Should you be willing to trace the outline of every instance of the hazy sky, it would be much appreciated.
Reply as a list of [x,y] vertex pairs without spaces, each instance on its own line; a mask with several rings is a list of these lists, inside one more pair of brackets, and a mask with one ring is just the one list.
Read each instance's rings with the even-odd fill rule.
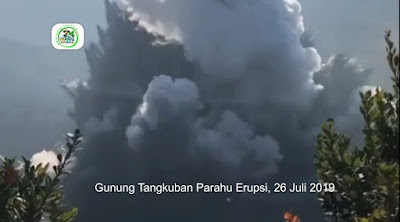
[[[71,101],[60,86],[61,80],[71,80],[77,78],[86,78],[88,67],[83,49],[75,51],[58,51],[51,46],[50,37],[50,30],[55,23],[64,22],[77,22],[83,25],[85,29],[87,42],[97,41],[96,24],[105,25],[104,1],[89,1],[73,0],[66,4],[60,4],[60,1],[45,0],[35,1],[13,1],[2,1],[0,9],[0,58],[0,154],[11,156],[18,156],[22,155],[29,156],[42,149],[50,149],[59,141],[63,141],[62,135],[68,131],[74,129],[74,123],[67,115],[68,108],[72,106]],[[22,135],[25,139],[20,139]]]
[[[62,79],[72,79],[86,76],[87,68],[83,50],[73,52],[57,51],[53,50],[50,41],[50,29],[55,23],[64,22],[77,22],[83,25],[85,29],[86,44],[90,41],[97,41],[96,24],[105,25],[104,0],[71,0],[66,4],[62,4],[58,1],[50,0],[31,1],[27,0],[10,0],[2,2],[0,9],[0,31],[1,46],[8,45],[0,50],[1,67],[0,80],[1,93],[9,94],[6,101],[0,101],[0,111],[6,113],[24,113],[25,117],[35,112],[42,116],[38,119],[46,119],[52,107],[58,107],[57,111],[53,111],[52,115],[55,119],[64,118],[67,123],[66,113],[69,102],[62,90],[58,85]],[[371,84],[376,85],[391,86],[388,74],[384,63],[384,56],[383,31],[390,28],[394,30],[394,34],[398,36],[398,0],[390,0],[384,1],[378,0],[301,0],[306,27],[317,33],[316,40],[317,47],[324,60],[332,54],[343,52],[355,57],[363,64],[367,64],[375,70],[371,78]],[[26,144],[3,139],[0,135],[0,146],[1,151],[18,155]],[[38,121],[49,135],[50,143],[55,142],[59,133],[55,134],[50,123],[55,121]],[[18,90],[18,86],[13,85],[17,80],[23,85],[29,85],[33,89],[28,92]],[[57,61],[57,58],[74,58],[67,65],[71,67],[69,72],[65,71],[65,63]],[[30,126],[18,133],[28,133],[33,135],[37,133],[31,122]],[[44,57],[53,64],[49,70],[43,61]],[[10,104],[25,104],[28,98],[32,106],[15,106]],[[15,120],[8,116],[8,121],[21,121],[21,118],[14,115]],[[46,73],[50,70],[62,70],[58,74]],[[41,84],[30,84],[30,78],[33,78]],[[5,131],[4,124],[0,127],[0,131]],[[27,148],[29,153],[36,148]],[[18,146],[18,149],[6,148]],[[40,97],[33,94],[40,93]],[[37,67],[33,69],[28,67]],[[24,64],[25,68],[20,64]]]
[[374,70],[370,80],[372,85],[379,85],[387,87],[391,87],[389,71],[386,67],[385,53],[383,37],[385,30],[391,29],[393,32],[393,39],[397,41],[399,32],[399,0],[389,0],[385,1],[373,0],[300,0],[303,7],[303,13],[306,25],[313,31],[317,33],[317,47],[321,55],[325,58],[333,53],[345,53],[352,57],[356,58],[362,63]]
[[[3,37],[42,46],[51,47],[50,38],[50,31],[52,26],[57,23],[67,22],[77,22],[84,26],[85,30],[85,36],[87,40],[97,40],[96,24],[105,25],[104,0],[87,0],[83,1],[79,0],[71,0],[66,4],[59,1],[49,0],[30,1],[28,0],[10,0],[8,1],[3,1],[0,10],[0,23],[3,31],[0,32],[0,36]],[[32,33],[36,34],[34,40],[28,40],[27,36]]]

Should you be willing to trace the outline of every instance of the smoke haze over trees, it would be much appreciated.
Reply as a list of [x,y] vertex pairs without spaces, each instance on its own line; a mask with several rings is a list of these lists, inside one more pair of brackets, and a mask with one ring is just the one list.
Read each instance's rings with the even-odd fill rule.
[[[184,221],[266,221],[278,221],[285,210],[289,208],[302,213],[301,218],[306,221],[320,221],[322,213],[314,194],[227,195],[169,194],[160,196],[142,195],[96,194],[92,187],[98,182],[115,184],[140,182],[155,183],[195,183],[246,182],[250,183],[277,182],[311,182],[316,180],[312,158],[314,153],[314,138],[323,119],[334,118],[345,123],[342,130],[356,137],[362,126],[361,118],[354,118],[359,107],[358,92],[369,87],[365,86],[370,70],[360,67],[355,60],[342,55],[332,56],[326,63],[322,61],[311,40],[306,43],[302,37],[305,32],[300,4],[296,1],[205,1],[132,1],[122,6],[106,3],[108,28],[99,30],[100,45],[92,44],[86,50],[90,71],[89,81],[74,81],[64,85],[75,105],[70,114],[86,136],[85,149],[78,164],[78,171],[67,185],[71,201],[81,210],[77,220],[88,221],[134,220],[143,221],[167,220]],[[232,202],[225,201],[228,196]]]

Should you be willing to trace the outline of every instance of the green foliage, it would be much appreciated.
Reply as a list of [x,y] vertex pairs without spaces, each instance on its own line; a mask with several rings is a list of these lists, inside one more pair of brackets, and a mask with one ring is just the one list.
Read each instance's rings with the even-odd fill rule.
[[335,183],[337,193],[320,192],[318,196],[326,213],[335,221],[386,222],[399,221],[399,93],[399,56],[393,43],[390,39],[390,32],[386,32],[385,38],[387,45],[387,60],[392,73],[394,93],[390,93],[378,88],[374,91],[360,92],[361,104],[360,110],[365,120],[364,132],[364,147],[360,149],[350,147],[350,137],[339,133],[334,130],[334,121],[330,120],[322,124],[322,131],[317,138],[317,152],[315,158],[315,163],[319,180],[324,183]]
[[76,130],[74,134],[68,133],[66,137],[66,146],[60,148],[60,152],[57,156],[58,164],[54,166],[39,164],[35,166],[28,160],[24,158],[22,165],[19,170],[14,159],[3,159],[0,169],[0,222],[37,222],[41,221],[62,222],[69,222],[73,220],[78,212],[76,208],[69,209],[62,203],[63,197],[62,187],[60,183],[62,176],[69,173],[67,166],[71,163],[73,155],[78,149],[77,147],[83,140],[79,130]]

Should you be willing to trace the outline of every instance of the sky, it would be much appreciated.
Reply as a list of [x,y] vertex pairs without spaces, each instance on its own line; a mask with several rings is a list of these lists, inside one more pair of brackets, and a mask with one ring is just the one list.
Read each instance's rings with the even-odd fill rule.
[[[98,177],[110,181],[119,179],[112,170],[120,170],[133,178],[139,177],[128,169],[156,177],[160,170],[181,169],[182,177],[189,176],[181,167],[187,163],[178,158],[186,141],[179,140],[179,133],[193,133],[189,143],[199,162],[210,161],[209,172],[222,165],[230,170],[248,161],[239,150],[242,145],[256,154],[263,165],[253,164],[258,169],[253,173],[272,175],[281,170],[296,179],[302,179],[299,165],[312,157],[304,144],[313,143],[304,138],[326,117],[328,109],[350,132],[357,128],[357,99],[351,96],[364,85],[379,85],[387,88],[391,87],[388,71],[385,65],[383,36],[385,30],[392,29],[394,36],[398,36],[398,1],[358,0],[348,1],[300,0],[305,29],[315,34],[314,49],[303,50],[299,42],[291,41],[301,33],[299,7],[294,3],[293,14],[283,15],[289,21],[287,27],[277,23],[269,23],[272,33],[262,29],[263,22],[250,23],[258,18],[248,11],[237,9],[247,19],[218,8],[209,17],[197,12],[198,6],[203,10],[213,6],[214,1],[195,2],[184,4],[173,4],[166,11],[158,11],[157,6],[141,0],[128,0],[137,7],[137,21],[147,22],[148,17],[165,21],[165,27],[175,25],[181,29],[183,38],[179,46],[153,47],[151,41],[153,37],[140,31],[116,23],[108,33],[111,37],[105,36],[101,45],[108,54],[97,57],[95,48],[90,48],[87,62],[84,50],[70,51],[58,51],[52,48],[50,41],[50,28],[57,22],[78,22],[84,26],[87,50],[90,42],[98,43],[97,25],[106,29],[105,3],[101,0],[72,0],[66,5],[52,0],[34,1],[23,0],[17,1],[10,0],[2,3],[0,10],[0,90],[0,155],[12,156],[31,155],[45,148],[51,148],[62,140],[62,135],[78,126],[88,133],[88,148],[98,147],[101,153],[90,149],[83,155],[80,170],[72,181],[82,187],[75,187],[75,201],[85,193],[85,187]],[[91,87],[81,95],[73,101],[59,84],[64,80],[70,81],[76,79],[91,80]],[[268,13],[252,8],[263,19],[275,21],[280,5],[277,0],[270,5],[263,7]],[[131,152],[139,152],[150,165],[143,172],[140,164],[135,165],[138,169],[131,166]],[[254,42],[246,41],[255,37],[240,31],[241,27],[229,25],[231,21],[247,25],[264,38],[254,38]],[[329,57],[342,52],[358,60],[359,64],[372,68],[372,73],[360,69],[347,57]],[[221,42],[221,31],[215,28],[225,27],[238,36]],[[245,175],[248,169],[242,169],[234,175],[231,170],[224,174],[228,180]],[[170,152],[155,149],[159,145],[150,138],[177,149]],[[195,113],[207,103],[211,104],[211,110],[200,118]],[[294,156],[288,148],[297,142],[301,150]],[[269,53],[252,54],[259,49],[281,53],[272,58]],[[194,60],[201,69],[192,70],[185,59]],[[82,213],[84,218],[99,209],[94,206]],[[246,70],[248,60],[260,70]],[[120,150],[107,149],[117,139]],[[91,195],[80,203],[86,209],[84,204],[94,202]],[[318,73],[315,83],[310,81],[310,72]],[[301,117],[312,124],[296,125]],[[256,79],[263,73],[272,73],[272,77]],[[282,129],[285,124],[293,124],[293,129]],[[151,165],[155,160],[166,169]],[[107,42],[113,42],[117,47],[107,48]],[[112,199],[110,203],[119,203],[126,200]],[[67,117],[68,110],[75,114],[74,118]],[[255,72],[248,76],[243,76],[244,71]],[[317,84],[325,85],[323,93],[317,94],[322,90]],[[168,130],[173,140],[163,135]],[[293,164],[278,164],[282,159]],[[121,210],[121,218],[130,212]],[[277,58],[287,58],[287,65]],[[111,169],[103,169],[103,161]],[[308,107],[315,108],[311,113],[306,111]],[[98,207],[107,207],[97,200]],[[211,176],[199,170],[205,178]],[[75,88],[71,86],[67,91],[74,92]],[[174,3],[183,3],[178,0],[169,0]],[[214,45],[220,45],[215,54]],[[152,25],[144,25],[150,31]],[[204,77],[202,71],[211,75]],[[242,81],[235,82],[231,76]],[[356,78],[347,78],[355,73]],[[289,140],[283,135],[292,135]],[[297,157],[305,160],[296,162]],[[217,158],[223,162],[214,163]],[[191,80],[183,79],[192,75]],[[282,174],[276,178],[286,178]],[[317,71],[321,63],[325,64]]]

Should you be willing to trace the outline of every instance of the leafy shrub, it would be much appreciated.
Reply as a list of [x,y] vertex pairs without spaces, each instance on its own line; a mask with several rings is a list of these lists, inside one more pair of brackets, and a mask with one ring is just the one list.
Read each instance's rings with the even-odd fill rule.
[[69,222],[73,220],[79,211],[75,208],[68,208],[62,203],[63,197],[62,187],[60,184],[62,175],[69,174],[68,167],[72,163],[74,153],[78,150],[77,146],[83,141],[81,134],[79,130],[75,130],[75,134],[69,133],[66,136],[66,143],[65,147],[61,147],[59,153],[54,155],[57,163],[52,166],[48,163],[46,164],[40,163],[35,165],[29,160],[23,158],[23,162],[19,168],[14,159],[3,158],[0,168],[0,222],[37,222],[41,221],[62,222]]
[[378,88],[374,91],[360,92],[361,104],[360,110],[365,120],[364,132],[364,147],[360,149],[350,147],[350,137],[339,133],[334,130],[334,121],[330,120],[322,125],[322,133],[317,136],[317,153],[315,157],[315,164],[317,168],[317,175],[321,183],[335,183],[337,193],[321,192],[318,196],[326,213],[334,221],[386,222],[399,221],[399,56],[393,43],[390,39],[390,30],[385,36],[388,63],[393,75],[393,94]]

